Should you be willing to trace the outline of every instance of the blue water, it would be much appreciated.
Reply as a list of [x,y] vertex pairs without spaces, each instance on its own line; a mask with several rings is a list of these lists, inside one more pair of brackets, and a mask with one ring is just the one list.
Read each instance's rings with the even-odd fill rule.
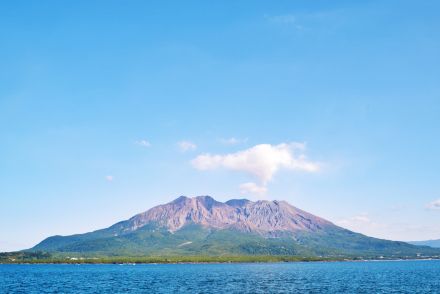
[[440,293],[440,261],[395,261],[393,262],[332,262],[249,264],[197,264],[145,265],[0,265],[0,293]]

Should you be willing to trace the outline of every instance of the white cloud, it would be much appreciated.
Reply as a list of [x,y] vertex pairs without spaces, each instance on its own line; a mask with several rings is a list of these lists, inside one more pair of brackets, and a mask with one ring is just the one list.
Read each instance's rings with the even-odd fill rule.
[[248,183],[244,183],[239,186],[240,192],[240,193],[245,194],[253,194],[257,195],[262,196],[267,193],[267,188],[264,186],[260,186],[252,182],[246,182]]
[[320,170],[319,164],[309,161],[304,154],[305,146],[303,143],[283,143],[278,145],[264,144],[260,144],[245,150],[234,153],[223,155],[202,154],[193,159],[191,163],[196,169],[203,170],[211,170],[221,168],[231,170],[244,172],[257,178],[263,185],[267,184],[280,169],[287,169],[308,172],[316,172]]
[[431,202],[427,205],[427,208],[433,210],[440,210],[440,199],[436,199],[438,200],[435,200]]
[[145,140],[139,140],[135,142],[138,145],[144,147],[150,147],[151,145],[151,143],[149,141]]
[[220,142],[225,145],[235,145],[247,142],[248,138],[241,139],[233,137],[229,138],[224,138],[220,139]]
[[252,176],[258,180],[260,184],[250,182],[241,184],[239,188],[242,193],[249,193],[263,196],[267,191],[267,185],[273,178],[276,173],[282,169],[294,170],[304,172],[317,172],[321,169],[319,164],[308,160],[304,153],[306,148],[305,143],[284,143],[276,145],[266,144],[260,144],[245,150],[233,153],[222,155],[203,154],[198,156],[191,161],[193,167],[199,170],[212,170],[222,168],[234,171],[242,172]]
[[194,143],[189,141],[181,141],[177,143],[179,148],[182,152],[192,151],[196,149],[197,147],[198,146]]
[[107,175],[105,178],[107,181],[112,182],[114,179],[115,178],[111,175]]

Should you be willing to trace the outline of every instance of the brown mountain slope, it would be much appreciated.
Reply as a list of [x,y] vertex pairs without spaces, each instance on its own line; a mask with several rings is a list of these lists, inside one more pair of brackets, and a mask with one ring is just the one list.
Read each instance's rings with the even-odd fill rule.
[[314,232],[330,226],[335,226],[333,224],[323,219],[301,210],[291,205],[284,201],[265,201],[267,200],[253,202],[245,199],[238,200],[234,199],[223,203],[215,200],[209,196],[202,196],[191,198],[181,196],[172,202],[154,207],[129,219],[124,230],[133,231],[146,225],[153,222],[173,232],[178,230],[189,223],[193,223],[212,228],[219,229],[227,229],[232,228],[247,232],[254,232],[263,235],[270,235],[276,232],[284,232],[307,231]]

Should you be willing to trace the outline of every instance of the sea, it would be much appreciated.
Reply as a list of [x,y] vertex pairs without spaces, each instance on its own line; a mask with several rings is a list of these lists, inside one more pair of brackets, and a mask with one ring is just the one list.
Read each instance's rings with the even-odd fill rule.
[[314,262],[266,263],[202,264],[103,264],[96,265],[52,264],[33,265],[29,264],[0,265],[0,293],[145,293],[440,293],[440,260],[421,260],[415,261]]

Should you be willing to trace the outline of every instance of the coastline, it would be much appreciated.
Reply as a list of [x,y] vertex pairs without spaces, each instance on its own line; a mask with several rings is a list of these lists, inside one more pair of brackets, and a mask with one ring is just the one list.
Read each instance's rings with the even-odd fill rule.
[[295,263],[318,262],[388,262],[392,261],[396,262],[403,261],[431,261],[440,260],[440,258],[386,258],[380,259],[374,258],[370,259],[348,258],[306,258],[284,257],[265,256],[251,257],[235,256],[237,257],[215,257],[193,258],[174,258],[170,257],[156,258],[86,258],[75,260],[67,260],[62,258],[39,260],[20,260],[0,261],[0,265],[13,265],[26,264],[31,265],[35,264],[62,265],[110,265],[108,264],[119,265],[166,264],[232,264],[255,263]]

